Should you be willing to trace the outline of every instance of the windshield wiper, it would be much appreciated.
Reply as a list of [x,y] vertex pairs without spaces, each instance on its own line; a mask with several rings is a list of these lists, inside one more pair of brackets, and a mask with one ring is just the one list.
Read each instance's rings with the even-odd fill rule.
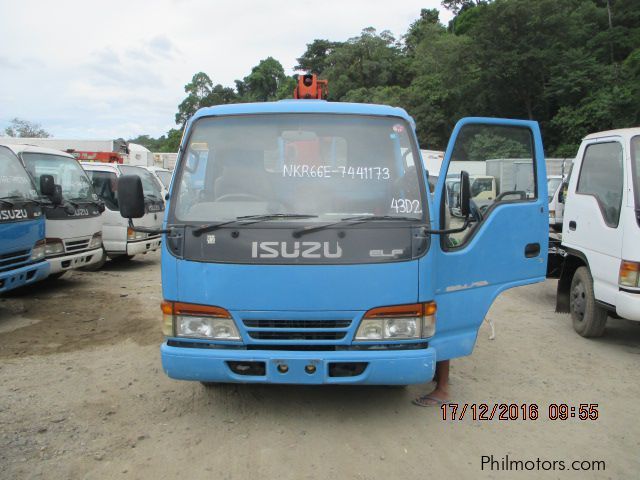
[[7,197],[0,198],[0,204],[10,207],[10,208],[14,206],[15,205],[14,203],[7,200],[5,199],[8,198],[18,198],[13,196],[9,196]]
[[317,226],[307,227],[294,231],[293,236],[297,238],[303,235],[326,229],[340,225],[351,225],[373,221],[420,221],[420,219],[415,217],[382,215],[360,215],[362,216],[344,217],[339,221]]
[[284,214],[281,213],[277,214],[268,214],[258,215],[240,216],[232,220],[219,223],[206,225],[200,227],[192,230],[193,235],[197,237],[201,235],[202,233],[214,231],[222,227],[233,224],[247,225],[264,221],[280,219],[297,219],[316,218],[318,215],[302,214]]

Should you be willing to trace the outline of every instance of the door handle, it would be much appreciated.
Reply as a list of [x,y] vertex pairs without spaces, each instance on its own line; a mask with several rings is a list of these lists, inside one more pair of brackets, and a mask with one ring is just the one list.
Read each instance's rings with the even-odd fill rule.
[[575,231],[577,227],[577,225],[575,221],[570,221],[569,224],[569,229],[573,231]]
[[532,258],[537,257],[540,253],[540,244],[538,243],[531,243],[526,245],[524,253],[526,258]]

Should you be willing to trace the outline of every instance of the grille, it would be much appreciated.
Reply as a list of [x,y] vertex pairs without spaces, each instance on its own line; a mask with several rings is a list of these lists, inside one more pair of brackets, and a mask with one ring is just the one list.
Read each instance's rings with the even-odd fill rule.
[[351,320],[265,320],[260,319],[258,320],[243,320],[244,326],[251,328],[289,329],[304,329],[313,328],[318,329],[347,328],[351,325]]
[[9,270],[26,262],[30,261],[30,250],[19,250],[11,253],[0,255],[0,272]]
[[82,251],[88,249],[89,244],[91,239],[82,239],[84,240],[65,241],[65,249],[67,253],[81,252]]
[[337,332],[329,332],[327,331],[323,332],[288,331],[281,331],[277,332],[271,331],[249,331],[249,336],[254,339],[263,340],[338,340],[344,338],[347,333],[343,331]]

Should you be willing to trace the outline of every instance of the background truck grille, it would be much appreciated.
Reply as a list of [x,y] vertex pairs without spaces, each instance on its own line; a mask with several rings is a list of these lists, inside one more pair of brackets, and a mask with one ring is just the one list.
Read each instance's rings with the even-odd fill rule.
[[334,341],[344,339],[353,319],[311,319],[307,320],[295,319],[259,319],[251,318],[249,319],[243,319],[243,323],[247,330],[249,337],[253,339],[267,341],[277,341],[281,340],[296,341]]
[[30,259],[30,250],[22,250],[0,255],[0,272],[9,270],[13,268],[29,261]]
[[82,239],[84,240],[79,240],[65,241],[65,249],[67,253],[72,253],[79,252],[83,251],[87,249],[89,245],[90,239]]

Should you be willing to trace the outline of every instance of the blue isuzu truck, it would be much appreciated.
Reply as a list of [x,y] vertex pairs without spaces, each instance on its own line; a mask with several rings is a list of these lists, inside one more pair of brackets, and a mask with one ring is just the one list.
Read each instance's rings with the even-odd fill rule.
[[45,218],[32,180],[17,156],[7,147],[0,145],[0,294],[46,278],[49,273],[49,266],[45,259]]
[[[270,103],[226,105],[200,109],[186,125],[164,216],[162,254],[163,325],[162,366],[169,377],[212,384],[219,382],[249,382],[315,384],[371,384],[404,385],[431,381],[436,361],[472,354],[480,325],[495,298],[504,290],[545,279],[548,235],[548,212],[544,155],[538,123],[532,121],[480,118],[461,119],[453,131],[434,194],[430,194],[412,119],[404,110],[388,106],[326,102],[318,100],[290,100]],[[470,200],[468,175],[463,170],[457,194],[447,195],[445,184],[450,162],[482,162],[500,157],[527,164],[534,191],[505,190],[489,204],[479,208]],[[138,178],[123,176],[118,183],[121,215],[132,220],[144,214],[144,194]]]

